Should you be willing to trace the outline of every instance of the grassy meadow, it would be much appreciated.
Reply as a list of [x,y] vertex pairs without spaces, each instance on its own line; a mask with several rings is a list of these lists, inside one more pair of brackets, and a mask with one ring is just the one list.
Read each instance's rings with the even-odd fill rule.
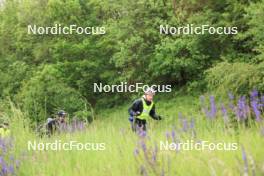
[[[264,154],[263,149],[264,141],[261,132],[261,124],[250,119],[251,126],[247,127],[242,124],[225,124],[223,119],[220,114],[214,119],[208,119],[201,111],[198,97],[184,95],[177,98],[173,98],[166,102],[162,100],[157,102],[157,108],[159,113],[164,115],[163,121],[150,121],[148,128],[147,134],[136,134],[131,131],[127,118],[127,106],[122,106],[113,111],[108,110],[98,114],[98,119],[101,116],[106,117],[105,120],[97,120],[81,131],[59,134],[50,137],[38,138],[25,124],[28,122],[22,121],[24,114],[13,106],[9,114],[12,116],[13,121],[11,129],[14,146],[10,153],[14,155],[19,162],[19,166],[17,166],[17,175],[37,175],[42,176],[49,175],[53,176],[90,175],[110,176],[123,175],[131,176],[140,175],[199,175],[203,172],[203,175],[263,175],[264,171]],[[175,139],[181,141],[191,140],[196,141],[225,142],[238,143],[238,149],[233,151],[201,150],[203,151],[193,150],[186,151],[180,150],[160,150],[160,141],[167,141],[171,142]],[[79,151],[75,150],[69,151],[54,151],[50,150],[44,151],[36,151],[28,150],[28,141],[35,141],[47,143],[59,140],[63,142],[71,141],[99,143],[105,143],[105,150],[99,151]]]

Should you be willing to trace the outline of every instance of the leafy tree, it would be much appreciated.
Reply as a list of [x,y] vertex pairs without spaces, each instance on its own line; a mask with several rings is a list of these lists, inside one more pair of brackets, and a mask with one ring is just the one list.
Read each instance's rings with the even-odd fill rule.
[[23,85],[21,91],[18,95],[17,98],[21,104],[22,108],[27,112],[32,121],[38,122],[44,120],[49,116],[53,114],[58,110],[63,109],[71,115],[75,112],[85,109],[85,105],[87,103],[80,93],[74,89],[68,86],[62,80],[59,72],[53,65],[47,65],[35,73],[33,77]]

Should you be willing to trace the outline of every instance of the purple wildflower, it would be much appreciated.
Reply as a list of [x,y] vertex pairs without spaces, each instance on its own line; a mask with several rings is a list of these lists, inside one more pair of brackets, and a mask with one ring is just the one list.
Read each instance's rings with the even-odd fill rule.
[[215,101],[215,97],[214,96],[210,96],[210,104],[211,108],[210,115],[211,118],[215,118],[216,116],[217,109],[216,106]]
[[229,92],[228,94],[229,98],[229,108],[234,112],[235,111],[234,100],[234,95],[233,94]]
[[147,132],[144,130],[142,129],[144,128],[138,127],[137,128],[137,132],[138,136],[143,138],[147,136]]
[[195,121],[193,117],[190,122],[190,128],[193,129],[195,128]]
[[250,94],[251,97],[251,101],[258,99],[258,91],[257,90],[253,90]]
[[167,130],[166,132],[166,139],[169,140],[170,138],[170,134]]
[[138,148],[135,148],[134,152],[134,156],[138,156],[139,155],[139,151]]
[[4,158],[0,156],[0,160],[1,170],[0,174],[1,173],[0,175],[3,175],[4,176],[8,174],[8,166],[4,159],[2,159]]
[[264,96],[261,96],[259,100],[258,108],[263,111],[264,109]]
[[191,130],[192,134],[193,135],[191,136],[195,138],[196,136],[195,125],[195,121],[193,117],[190,122],[190,128],[192,131]]
[[147,148],[145,143],[142,139],[141,143],[141,147],[144,152],[144,154],[147,150]]
[[248,162],[246,153],[243,146],[242,147],[242,157],[244,164],[244,174],[246,174],[247,176],[248,172]]
[[238,101],[237,110],[236,108],[236,113],[238,120],[245,120],[247,117],[247,107],[246,100],[245,96],[242,96]]
[[157,144],[155,144],[154,149],[152,152],[152,161],[155,162],[156,162],[157,158],[158,148]]
[[15,173],[15,172],[13,164],[12,166],[11,164],[8,168],[8,170],[11,176],[12,175]]
[[259,109],[258,108],[258,104],[256,100],[252,100],[254,101],[251,101],[251,105],[255,114],[256,118],[256,121],[259,121],[257,122],[261,121],[261,113]]
[[222,104],[221,108],[222,114],[224,121],[225,124],[228,123],[228,115],[227,110],[223,104]]
[[174,143],[176,139],[176,133],[174,129],[173,129],[171,133],[171,136]]
[[182,130],[185,132],[187,132],[188,128],[188,123],[187,119],[183,119],[182,122]]
[[19,166],[16,165],[16,161],[14,157],[15,156],[10,155],[10,152],[9,152],[13,147],[13,143],[12,138],[0,138],[0,146],[1,144],[0,153],[0,175],[3,176],[11,175],[15,175],[15,167],[17,170]]

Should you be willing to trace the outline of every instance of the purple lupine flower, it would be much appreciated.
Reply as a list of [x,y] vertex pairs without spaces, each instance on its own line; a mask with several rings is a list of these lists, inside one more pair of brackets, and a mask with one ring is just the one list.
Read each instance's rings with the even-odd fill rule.
[[170,138],[170,134],[167,130],[165,135],[166,135],[167,142]]
[[144,130],[142,130],[141,134],[140,132],[140,137],[146,137],[147,136],[147,132]]
[[174,143],[176,140],[176,133],[174,129],[173,129],[171,133],[171,136]]
[[6,162],[5,161],[1,155],[0,158],[1,172],[0,171],[1,174],[0,175],[7,175],[8,173],[8,166]]
[[193,117],[190,122],[190,128],[192,133],[192,137],[195,138],[196,137],[195,124],[195,120]]
[[5,161],[4,160],[2,156],[0,156],[0,165],[2,166]]
[[152,161],[155,162],[156,162],[157,158],[157,154],[153,152],[152,153]]
[[144,152],[144,154],[147,150],[147,148],[145,143],[142,139],[141,143],[141,147]]
[[144,137],[143,138],[147,136],[147,132],[143,129],[143,126],[139,127],[141,126],[137,125],[136,128],[137,135],[140,137]]
[[256,100],[252,100],[254,101],[251,101],[251,105],[255,114],[256,118],[257,123],[258,122],[261,121],[261,113],[259,109],[258,108],[258,104]]
[[138,156],[139,155],[139,151],[138,148],[135,148],[134,152],[134,156]]
[[250,105],[248,104],[246,104],[245,110],[247,118],[248,116],[249,118],[251,114],[250,109]]
[[243,96],[239,98],[238,103],[236,110],[236,113],[238,120],[245,120],[247,117],[248,113],[247,110],[248,112],[247,107],[246,98],[247,97]]
[[12,155],[9,157],[10,161],[14,162],[15,160],[13,155]]
[[223,104],[222,104],[221,108],[222,114],[224,121],[225,124],[228,123],[229,119],[228,120],[228,115],[227,110]]
[[230,110],[234,113],[236,113],[236,109],[233,103],[230,102],[229,105]]
[[193,129],[195,128],[195,121],[193,117],[190,122],[190,128]]
[[13,164],[12,166],[11,164],[8,168],[9,175],[14,175],[15,172]]
[[188,128],[188,123],[187,119],[183,119],[182,122],[182,130],[185,132],[187,132]]
[[155,143],[154,150],[155,153],[159,152],[158,151],[158,147],[157,143]]
[[246,153],[243,146],[242,147],[242,157],[244,164],[244,174],[247,174],[248,176],[248,162]]
[[211,108],[210,115],[211,118],[215,118],[216,116],[217,110],[215,102],[215,97],[214,96],[210,96],[210,104]]
[[8,149],[6,142],[6,139],[4,138],[0,138],[0,152],[1,150],[3,154],[7,153],[7,149]]
[[78,129],[81,131],[85,130],[85,125],[82,121],[80,124],[79,122]]
[[0,150],[0,175],[3,176],[11,175],[15,175],[15,166],[18,170],[18,166],[17,168],[16,165],[15,159],[13,155],[10,155],[9,151],[13,148],[13,139],[11,138],[0,138],[1,149]]
[[154,150],[152,152],[152,161],[155,162],[156,162],[157,158],[158,148],[157,144],[155,142]]
[[258,99],[258,91],[256,89],[254,90],[250,93],[251,101]]
[[263,109],[264,107],[264,95],[262,96],[261,97],[261,103]]
[[235,112],[234,99],[234,95],[230,92],[228,93],[229,99],[229,108],[234,112]]
[[147,132],[144,130],[143,131],[143,127],[138,127],[137,132],[138,136],[144,138],[147,136]]

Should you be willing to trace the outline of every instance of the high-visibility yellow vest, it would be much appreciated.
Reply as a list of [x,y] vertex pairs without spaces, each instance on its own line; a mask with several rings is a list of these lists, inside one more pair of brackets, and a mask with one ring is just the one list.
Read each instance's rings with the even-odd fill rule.
[[145,98],[142,98],[143,108],[143,109],[142,113],[138,116],[136,117],[142,120],[147,120],[149,118],[149,114],[154,104],[153,100],[150,105],[147,105],[144,99]]

